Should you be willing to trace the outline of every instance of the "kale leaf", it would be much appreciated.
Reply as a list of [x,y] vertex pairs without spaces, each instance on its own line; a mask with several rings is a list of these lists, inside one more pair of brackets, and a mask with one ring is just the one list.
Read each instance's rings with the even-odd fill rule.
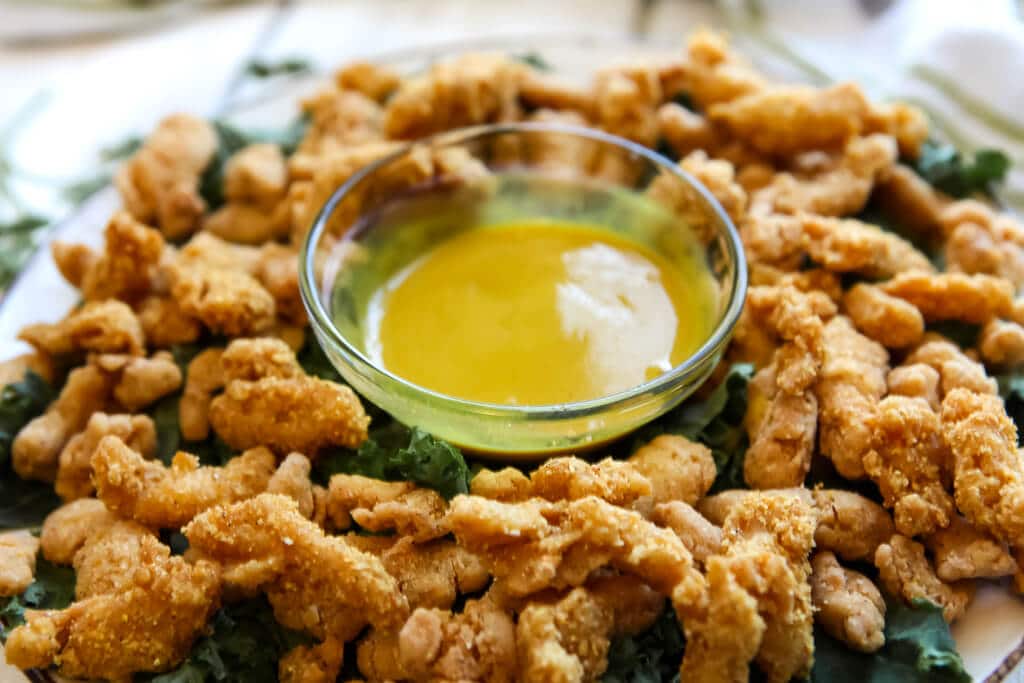
[[51,222],[47,219],[34,214],[24,214],[8,222],[0,222],[0,290],[6,288],[14,279],[34,252],[36,247],[39,233]]
[[667,605],[658,619],[647,631],[636,636],[619,638],[612,642],[608,655],[608,666],[602,678],[602,683],[659,683],[666,681],[678,680],[678,672],[685,644],[683,633],[671,606]]
[[677,434],[702,443],[710,448],[718,469],[718,474],[712,491],[746,487],[743,477],[743,464],[748,442],[742,423],[746,411],[747,397],[747,387],[754,370],[753,365],[748,363],[737,363],[730,368],[724,380],[702,401],[689,400],[639,431],[633,440],[632,451],[660,434]]
[[373,432],[370,439],[363,443],[355,453],[349,450],[341,450],[321,457],[317,463],[317,474],[325,479],[336,473],[355,474],[390,481],[411,481],[419,485],[436,490],[447,499],[469,491],[470,471],[459,449],[414,426],[411,430],[397,422],[393,422]]
[[7,636],[11,630],[25,623],[24,615],[25,609],[61,609],[68,606],[74,598],[75,582],[75,573],[70,567],[56,566],[42,557],[38,557],[36,564],[35,577],[33,582],[21,595],[8,598],[0,611],[0,639],[6,642]]
[[325,354],[311,330],[307,330],[303,346],[297,354],[297,359],[300,365],[307,374],[331,381],[342,383],[343,379]]
[[553,68],[550,63],[546,60],[538,52],[530,51],[510,55],[510,58],[533,68],[539,71],[552,71]]
[[44,412],[54,396],[54,391],[43,378],[29,370],[21,381],[6,385],[0,392],[0,529],[24,528],[40,525],[47,514],[60,505],[60,500],[53,490],[52,485],[42,482],[22,480],[11,468],[10,460],[12,443],[18,432],[31,420]]
[[54,398],[54,392],[47,382],[35,372],[28,370],[21,381],[6,385],[0,392],[0,468],[10,462],[11,446],[16,435],[29,421],[42,413]]
[[813,683],[965,683],[971,680],[966,672],[940,608],[932,603],[918,599],[909,606],[898,600],[887,599],[885,634],[885,646],[875,654],[867,654],[853,651],[815,627],[815,662],[811,677]]
[[267,599],[261,597],[226,606],[217,612],[212,621],[210,634],[200,639],[184,662],[176,669],[156,676],[135,678],[153,683],[203,683],[215,681],[245,681],[249,683],[272,683],[278,680],[278,662],[285,653],[297,645],[310,644],[313,640],[302,634],[278,625]]
[[301,57],[288,57],[275,61],[270,61],[259,59],[252,59],[245,66],[244,73],[249,76],[262,79],[283,75],[298,75],[310,73],[313,69],[311,60]]
[[980,149],[975,152],[972,159],[965,158],[955,147],[932,140],[928,140],[923,144],[920,154],[913,164],[914,170],[932,186],[954,197],[964,197],[975,193],[992,194],[994,186],[1004,179],[1010,167],[1010,161],[1006,154],[998,150],[990,149]]

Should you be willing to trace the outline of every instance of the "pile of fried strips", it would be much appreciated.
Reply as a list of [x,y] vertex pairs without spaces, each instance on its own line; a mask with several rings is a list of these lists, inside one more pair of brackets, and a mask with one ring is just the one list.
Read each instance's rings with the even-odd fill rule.
[[[2,366],[3,383],[19,381],[29,369],[60,389],[56,397],[12,442],[11,465],[19,478],[51,483],[64,503],[47,517],[39,536],[24,532],[0,535],[0,595],[20,595],[33,581],[38,552],[49,563],[75,568],[75,600],[65,609],[33,610],[6,636],[6,660],[21,668],[55,668],[67,678],[121,680],[178,667],[221,606],[264,595],[278,623],[308,637],[279,660],[279,680],[310,683],[336,680],[347,652],[365,681],[599,681],[615,638],[643,633],[670,604],[686,640],[679,670],[682,681],[745,681],[753,670],[774,683],[807,676],[814,664],[814,624],[853,650],[870,653],[885,646],[886,595],[906,603],[932,602],[950,623],[965,613],[978,581],[1004,577],[1024,591],[1024,464],[995,377],[1024,359],[1024,225],[976,198],[956,199],[939,192],[913,170],[930,133],[923,113],[904,104],[873,104],[854,83],[820,88],[772,83],[730,50],[722,37],[705,30],[675,58],[603,68],[587,86],[564,83],[554,74],[500,54],[466,54],[408,79],[369,62],[338,70],[331,85],[302,102],[306,131],[294,151],[269,143],[250,143],[220,162],[215,125],[187,114],[167,117],[115,176],[124,207],[109,219],[102,249],[56,241],[51,253],[63,277],[81,291],[82,303],[59,322],[29,325],[19,335],[35,350]],[[661,144],[716,197],[742,234],[752,285],[724,365],[753,364],[743,428],[749,444],[741,468],[745,486],[708,495],[718,473],[711,449],[677,434],[661,434],[625,458],[554,457],[528,473],[514,468],[477,471],[466,493],[448,499],[429,487],[337,473],[321,486],[310,477],[326,449],[356,449],[367,439],[370,419],[357,395],[341,383],[308,374],[295,358],[309,332],[298,288],[297,249],[323,201],[355,170],[410,140],[463,125],[526,120],[592,126],[653,148]],[[223,466],[206,466],[189,451],[156,459],[158,434],[148,408],[175,392],[182,443],[219,439],[233,454]],[[404,182],[487,172],[471,155],[450,151],[417,155],[403,171]],[[531,150],[531,161],[584,164],[612,179],[622,166],[554,142]],[[805,485],[812,463],[824,461],[852,488]],[[200,186],[213,163],[221,163],[219,207],[204,198]],[[903,226],[900,234],[865,219],[869,202]],[[967,346],[941,334],[951,322],[976,330]],[[198,342],[204,348],[180,365],[170,349]],[[187,538],[187,552],[170,551],[168,529]]]

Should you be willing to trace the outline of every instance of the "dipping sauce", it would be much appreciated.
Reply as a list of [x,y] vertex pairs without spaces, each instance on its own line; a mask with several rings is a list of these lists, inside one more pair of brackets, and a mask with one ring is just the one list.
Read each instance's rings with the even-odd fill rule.
[[394,275],[369,299],[365,345],[369,356],[396,375],[428,389],[459,398],[496,404],[547,405],[599,398],[637,386],[664,373],[690,356],[710,336],[716,309],[712,278],[699,254],[670,263],[654,251],[600,227],[570,222],[533,219],[468,229],[442,241]]

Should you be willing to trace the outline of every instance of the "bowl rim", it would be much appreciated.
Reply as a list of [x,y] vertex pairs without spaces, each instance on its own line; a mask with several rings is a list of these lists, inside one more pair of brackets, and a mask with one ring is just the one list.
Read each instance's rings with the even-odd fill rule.
[[[364,166],[354,173],[334,191],[318,212],[302,244],[299,262],[299,280],[300,294],[314,329],[372,371],[407,390],[450,408],[512,418],[551,418],[564,419],[587,416],[620,405],[628,404],[645,395],[660,395],[709,361],[729,339],[743,309],[748,283],[746,258],[738,230],[724,209],[706,186],[670,159],[641,144],[594,128],[558,123],[526,122],[509,122],[458,128],[408,142],[393,152]],[[316,251],[333,211],[349,192],[369,176],[421,146],[450,146],[494,135],[523,132],[554,133],[572,135],[615,146],[642,157],[655,166],[674,175],[697,192],[724,226],[727,250],[734,264],[730,297],[724,312],[706,341],[686,359],[666,372],[637,386],[598,398],[558,404],[513,405],[473,401],[435,391],[412,382],[380,366],[348,341],[335,325],[320,299],[315,266]],[[341,239],[346,240],[357,231],[351,229]]]

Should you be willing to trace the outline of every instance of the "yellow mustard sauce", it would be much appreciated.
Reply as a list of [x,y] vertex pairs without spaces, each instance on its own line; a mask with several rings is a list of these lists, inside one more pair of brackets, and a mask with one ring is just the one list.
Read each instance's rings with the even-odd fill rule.
[[370,300],[367,351],[393,374],[434,391],[464,399],[498,404],[547,405],[598,398],[640,385],[685,360],[708,337],[713,323],[712,278],[703,262],[691,257],[682,263],[670,263],[650,249],[601,228],[566,222],[531,220],[468,230],[444,241],[391,278]]

